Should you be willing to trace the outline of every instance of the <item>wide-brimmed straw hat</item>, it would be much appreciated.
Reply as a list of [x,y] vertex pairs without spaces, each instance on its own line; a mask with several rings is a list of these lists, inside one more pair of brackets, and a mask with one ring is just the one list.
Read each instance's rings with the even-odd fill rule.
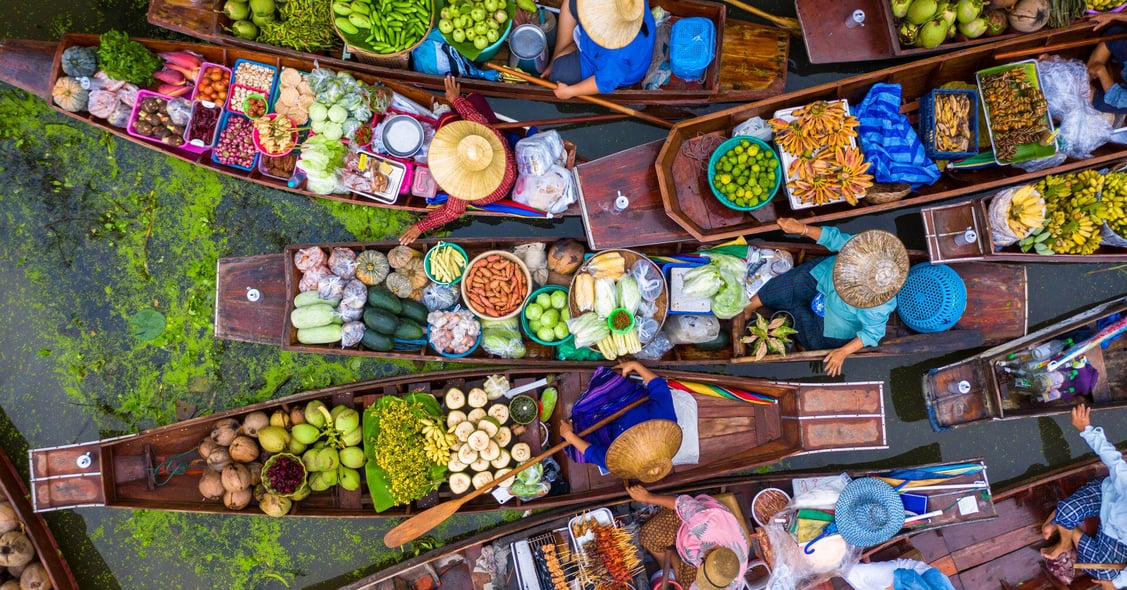
[[905,521],[905,510],[899,495],[890,484],[875,478],[862,478],[850,482],[841,493],[836,503],[834,515],[834,521],[841,536],[847,543],[857,547],[867,547],[879,544],[889,540],[902,528]]
[[627,46],[636,38],[644,21],[645,9],[645,0],[577,0],[577,18],[584,32],[599,46],[609,49],[617,49]]
[[481,199],[493,193],[502,184],[506,166],[506,157],[503,145],[495,133],[486,125],[471,121],[457,121],[445,125],[436,131],[428,151],[428,165],[435,182],[452,197],[469,201]]
[[846,242],[837,255],[832,274],[832,279],[835,291],[846,304],[859,308],[872,308],[892,300],[904,283],[909,271],[909,262],[906,249],[901,241],[893,234],[880,230],[868,230],[855,235]]
[[682,439],[682,431],[675,421],[655,419],[640,423],[628,429],[616,438],[608,448],[606,457],[607,467],[613,474],[624,479],[635,479],[645,483],[655,482],[666,476],[672,469],[672,459],[679,450]]
[[740,574],[740,567],[739,556],[730,548],[716,545],[707,552],[703,561],[697,572],[695,580],[697,587],[701,590],[722,590],[728,587]]

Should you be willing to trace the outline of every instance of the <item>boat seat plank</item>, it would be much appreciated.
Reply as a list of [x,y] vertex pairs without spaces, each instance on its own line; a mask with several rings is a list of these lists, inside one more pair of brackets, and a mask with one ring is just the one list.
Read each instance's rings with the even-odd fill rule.
[[804,442],[802,446],[806,452],[824,449],[835,449],[885,446],[884,424],[881,416],[869,418],[852,418],[836,417],[824,419],[817,418],[800,420],[801,435]]
[[[42,478],[66,475],[72,475],[93,472],[98,472],[102,470],[102,458],[99,446],[95,444],[87,444],[51,449],[36,450],[32,455],[31,468],[31,478]],[[89,451],[92,464],[86,468],[79,468],[76,462],[78,458]]]
[[35,496],[37,511],[42,511],[54,508],[87,505],[104,505],[106,500],[100,475],[70,477],[33,482],[33,492]]
[[728,19],[725,23],[722,46],[724,55],[717,56],[720,60],[719,86],[722,92],[756,90],[767,92],[784,92],[788,66],[789,38],[784,30],[777,28],[767,28],[747,22]]
[[1004,555],[1021,549],[1042,540],[1041,536],[1034,526],[1024,526],[1001,534],[997,534],[991,538],[975,544],[953,552],[952,556],[959,571],[965,571]]
[[823,386],[802,386],[799,398],[799,411],[803,416],[832,415],[849,413],[868,414],[879,414],[884,406],[880,388],[863,388],[850,385],[836,385],[828,384]]
[[[261,344],[280,345],[283,339],[282,327],[284,323],[286,306],[289,301],[285,286],[285,262],[283,253],[220,259],[217,265],[215,324],[215,336],[219,339],[227,339]],[[258,289],[260,296],[255,302],[247,298],[248,289]]]
[[[923,221],[929,257],[933,263],[979,260],[990,250],[991,235],[981,200],[973,200],[949,205],[942,205],[922,210],[921,215]],[[978,238],[975,242],[967,244],[957,244],[954,238],[956,234],[961,234],[969,226],[976,230]]]
[[1015,584],[1020,581],[1033,579],[1041,574],[1040,565],[1042,560],[1039,551],[1030,547],[1025,547],[968,570],[963,570],[959,575],[961,587],[968,590],[973,589],[988,589],[999,588],[1003,580]]

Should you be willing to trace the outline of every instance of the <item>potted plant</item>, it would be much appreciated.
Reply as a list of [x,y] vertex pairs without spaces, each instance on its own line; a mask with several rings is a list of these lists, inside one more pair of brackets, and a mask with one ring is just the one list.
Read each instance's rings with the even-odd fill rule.
[[748,335],[741,338],[742,342],[746,344],[753,353],[756,361],[760,360],[768,354],[777,354],[785,356],[786,352],[786,345],[791,342],[790,336],[797,333],[795,329],[788,325],[787,320],[789,316],[778,315],[769,320],[757,313],[755,322],[748,325]]

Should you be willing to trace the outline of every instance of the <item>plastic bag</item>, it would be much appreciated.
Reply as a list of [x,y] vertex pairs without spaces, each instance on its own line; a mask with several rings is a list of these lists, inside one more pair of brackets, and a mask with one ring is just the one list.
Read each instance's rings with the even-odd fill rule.
[[364,308],[363,306],[357,307],[350,307],[342,305],[337,308],[335,313],[340,317],[343,322],[349,322],[361,320],[363,316]]
[[643,347],[641,351],[635,354],[634,357],[639,360],[660,360],[668,351],[672,350],[674,346],[661,330],[650,343]]
[[636,317],[647,319],[655,317],[657,312],[657,307],[655,302],[643,299],[643,300],[636,314]]
[[571,340],[562,343],[556,347],[556,357],[558,360],[577,361],[601,361],[605,360],[602,354],[589,348],[576,348]]
[[616,285],[614,280],[609,278],[601,278],[595,280],[595,297],[594,308],[595,312],[599,318],[609,318],[617,303]]
[[316,266],[304,272],[299,283],[299,291],[304,292],[318,290],[321,279],[332,275],[327,266]]
[[715,340],[719,335],[720,323],[716,316],[710,315],[672,315],[667,321],[663,332],[672,344],[693,344]]
[[639,308],[641,301],[641,297],[636,280],[632,276],[628,275],[619,279],[616,286],[617,290],[618,307],[626,309],[631,315],[635,315]]
[[569,332],[574,336],[574,346],[578,348],[588,347],[597,343],[610,334],[609,328],[606,321],[598,317],[595,313],[588,312],[575,317],[571,318],[566,321]]
[[458,291],[452,286],[448,285],[441,285],[436,283],[432,283],[424,288],[422,302],[428,311],[443,310],[451,308],[458,303],[459,299]]
[[346,323],[342,326],[341,337],[341,344],[342,348],[349,348],[360,343],[365,333],[366,328],[363,322],[357,321],[351,321]]
[[554,215],[562,213],[576,200],[571,173],[561,166],[555,165],[549,168],[544,175],[530,175],[522,174],[515,183],[512,195],[514,201]]
[[[1064,59],[1056,54],[1037,63],[1038,74],[1047,103],[1050,116],[1059,122],[1058,146],[1063,155],[1080,159],[1090,157],[1091,152],[1108,141],[1112,131],[1111,125],[1090,103],[1089,77],[1085,63],[1079,60]],[[1042,164],[1037,160],[1036,168],[1019,165],[1024,169],[1032,171],[1048,167],[1048,163]],[[1056,156],[1051,161],[1054,166],[1060,161]]]
[[660,325],[655,319],[647,318],[636,322],[637,337],[642,344],[648,343],[660,332]]
[[545,175],[553,166],[564,164],[565,150],[564,143],[557,130],[542,132],[520,140],[516,144],[514,153],[519,175],[538,176]]
[[[990,201],[988,209],[988,216],[991,233],[992,241],[995,246],[1002,247],[1009,246],[1023,239],[1025,235],[1019,236],[1013,233],[1007,221],[1013,195],[1024,186],[1017,186],[998,192]],[[1027,235],[1032,232],[1035,228],[1029,228]]]
[[641,293],[643,302],[654,302],[662,293],[664,289],[664,283],[659,271],[655,265],[645,260],[639,260],[634,263],[630,270],[630,275],[634,278]]
[[362,308],[367,301],[368,290],[366,285],[358,279],[352,279],[346,283],[343,289],[340,306],[350,308]]
[[192,102],[182,98],[178,97],[168,101],[167,110],[170,121],[173,125],[186,126],[191,116],[192,106]]
[[757,116],[741,123],[734,128],[732,132],[732,137],[741,136],[748,136],[755,137],[764,141],[771,141],[773,137],[773,133],[768,123],[763,119]]
[[294,263],[296,268],[301,271],[304,272],[316,267],[326,265],[326,254],[321,248],[314,246],[305,248],[301,249],[294,255]]
[[542,241],[529,244],[523,244],[518,246],[513,249],[513,253],[523,261],[527,267],[536,286],[542,286],[548,281],[548,265],[546,253],[546,246]]
[[[796,504],[800,495],[763,527],[775,552],[775,561],[767,587],[771,590],[778,590],[809,587],[849,570],[861,559],[862,549],[849,545],[838,535],[831,535],[821,539],[811,546],[812,554],[803,553],[807,544],[787,530],[787,524],[797,517],[799,508]],[[825,510],[834,510],[835,503],[815,507]]]
[[517,330],[495,327],[484,327],[482,334],[482,348],[488,353],[498,357],[510,359],[523,358],[527,352],[521,335]]
[[112,125],[121,128],[127,127],[132,110],[132,106],[126,103],[119,101],[111,114],[106,120]]
[[682,293],[687,296],[695,298],[710,298],[721,288],[722,284],[718,266],[714,264],[705,264],[687,271],[682,278],[683,283]]
[[352,279],[355,275],[355,271],[357,267],[356,254],[351,248],[333,248],[328,262],[330,270],[336,275],[346,280]]
[[463,56],[446,41],[436,26],[411,54],[412,68],[419,72],[439,75],[452,74],[456,77],[466,77],[496,81],[500,79],[500,73],[495,71],[486,71],[476,67],[472,61]]
[[343,293],[346,281],[340,277],[332,274],[330,274],[320,279],[318,283],[318,295],[321,300],[338,303],[343,299]]

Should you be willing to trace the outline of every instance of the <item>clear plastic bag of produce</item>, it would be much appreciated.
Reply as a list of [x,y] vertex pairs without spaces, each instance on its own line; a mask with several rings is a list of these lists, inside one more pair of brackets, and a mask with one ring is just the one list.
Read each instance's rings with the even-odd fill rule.
[[522,358],[526,355],[526,348],[521,335],[518,330],[498,327],[483,327],[481,347],[491,355],[509,359]]
[[533,135],[517,142],[515,148],[515,157],[519,173],[523,175],[538,176],[546,174],[554,165],[564,165],[565,149],[562,139],[557,131],[551,130]]
[[170,122],[175,125],[186,126],[190,120],[192,108],[192,103],[188,100],[177,96],[168,102],[167,110]]
[[357,267],[356,254],[351,248],[333,248],[328,262],[330,270],[336,275],[343,279],[350,280],[355,276],[355,271]]
[[595,280],[595,293],[594,310],[599,318],[608,318],[617,305],[617,298],[616,285],[614,279],[606,278],[600,278]]
[[357,321],[350,321],[342,325],[341,340],[341,344],[342,348],[349,348],[360,343],[364,335],[366,327],[363,322]]
[[366,285],[357,279],[352,279],[347,282],[344,287],[342,293],[342,298],[339,306],[351,308],[362,308],[367,300],[368,289]]
[[127,127],[132,110],[132,106],[126,103],[119,101],[110,115],[106,120],[112,125],[121,128]]
[[630,275],[626,275],[619,279],[616,286],[617,290],[618,307],[624,308],[632,315],[636,314],[641,303],[641,294],[636,280]]
[[672,344],[694,344],[714,340],[719,336],[720,328],[720,322],[715,315],[672,315],[667,320],[663,332]]
[[764,141],[770,141],[773,137],[773,133],[768,123],[763,119],[757,116],[747,120],[737,126],[733,129],[732,136],[748,136],[755,137]]
[[718,265],[710,263],[695,267],[685,272],[682,278],[682,293],[687,296],[695,298],[710,298],[721,288],[722,282]]
[[321,248],[314,246],[301,249],[294,255],[294,264],[297,269],[304,272],[316,267],[325,265],[327,258],[325,252]]
[[512,197],[514,201],[554,215],[562,213],[576,200],[571,173],[565,168],[554,164],[542,175],[520,175],[515,183]]
[[710,254],[711,262],[718,267],[722,283],[721,287],[712,298],[712,310],[718,319],[729,319],[742,312],[750,301],[745,289],[746,273],[746,263],[743,259],[723,254]]
[[336,309],[336,314],[340,317],[343,322],[348,322],[357,321],[362,318],[364,309],[362,305],[358,307],[350,307],[342,304]]
[[346,284],[345,280],[338,276],[331,274],[322,278],[318,283],[318,295],[321,300],[333,302],[335,305],[342,300],[344,288]]
[[[802,523],[808,519],[799,519],[799,510],[812,509],[833,511],[841,491],[825,493],[820,487],[796,497],[764,527],[775,553],[775,561],[767,588],[771,590],[778,590],[810,587],[835,575],[843,575],[861,559],[862,549],[848,544],[840,535],[830,535],[819,540],[809,547],[811,553],[804,552],[810,537],[820,531],[803,527]],[[790,522],[798,522],[800,526],[793,533],[789,529]],[[820,499],[812,503],[807,500],[806,496],[816,496]]]
[[452,286],[432,283],[423,289],[423,305],[430,311],[449,309],[458,303],[459,299],[459,292]]
[[319,290],[320,280],[332,274],[326,266],[316,266],[304,272],[299,283],[299,292],[305,292],[315,290]]
[[595,312],[587,312],[566,321],[569,332],[574,336],[574,347],[583,348],[596,344],[611,333],[605,319],[601,319]]
[[674,346],[665,335],[663,331],[659,331],[654,339],[642,348],[642,350],[634,355],[637,360],[660,360],[668,351],[672,350]]
[[1112,130],[1111,124],[1091,104],[1088,72],[1085,63],[1079,60],[1064,59],[1056,54],[1038,62],[1038,74],[1051,116],[1059,122],[1058,145],[1062,154],[1079,159],[1090,157],[1092,152],[1109,140]]
[[649,317],[636,322],[636,328],[639,341],[643,344],[650,342],[660,331],[660,326],[658,322],[651,317]]
[[663,290],[663,282],[659,271],[654,264],[646,260],[637,260],[630,269],[629,273],[635,280],[644,302],[654,302],[661,294]]
[[[988,209],[988,216],[992,241],[995,246],[1002,247],[1009,246],[1023,239],[1025,235],[1019,236],[1013,233],[1008,222],[1010,207],[1013,196],[1024,186],[1019,186],[1000,191],[991,199]],[[1030,233],[1036,228],[1029,228],[1028,232]]]

